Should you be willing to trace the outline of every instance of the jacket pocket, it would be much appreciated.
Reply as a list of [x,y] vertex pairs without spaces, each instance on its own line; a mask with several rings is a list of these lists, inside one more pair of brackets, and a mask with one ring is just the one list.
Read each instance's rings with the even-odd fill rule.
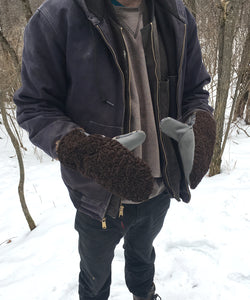
[[78,209],[80,207],[81,201],[81,197],[82,197],[81,193],[72,189],[68,186],[67,185],[68,192],[69,190],[69,195],[73,204],[76,209]]
[[108,137],[113,137],[121,134],[122,132],[122,127],[116,126],[112,126],[104,124],[103,124],[90,120],[87,124],[85,128],[86,132],[90,134],[99,134],[104,135]]
[[86,214],[95,219],[101,221],[105,215],[111,198],[111,193],[106,190],[100,185],[96,183],[92,180],[88,178],[80,176],[78,182],[74,182],[75,186],[69,186],[69,184],[67,181],[66,185],[68,189],[70,197],[76,209]]
[[159,81],[159,106],[160,104],[159,110],[160,120],[165,117],[168,116],[169,112],[169,100],[170,102],[169,93],[169,80],[165,80],[167,81]]
[[176,91],[177,85],[177,76],[169,76],[167,80],[161,81],[159,81],[159,93],[160,113],[160,119],[170,116],[174,118],[176,118],[177,114]]
[[169,109],[168,116],[175,118],[177,117],[177,101],[176,97],[177,93],[177,76],[169,76]]

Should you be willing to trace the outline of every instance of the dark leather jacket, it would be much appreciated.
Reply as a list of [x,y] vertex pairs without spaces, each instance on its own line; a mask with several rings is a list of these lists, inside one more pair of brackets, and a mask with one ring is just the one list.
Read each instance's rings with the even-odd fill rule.
[[[112,6],[109,0],[48,0],[37,10],[25,29],[22,74],[22,87],[15,93],[14,100],[17,106],[17,119],[20,125],[29,132],[30,140],[52,157],[56,158],[55,143],[75,127],[82,127],[89,133],[98,133],[112,137],[129,131],[130,114],[128,109],[130,102],[128,90],[129,77],[126,46],[122,30],[116,23]],[[199,109],[208,111],[212,110],[208,103],[208,92],[202,88],[211,79],[203,66],[195,21],[181,0],[146,0],[148,7],[149,15],[142,32],[143,41],[158,135],[159,140],[162,174],[167,189],[173,198],[187,202],[191,199],[189,190],[184,178],[177,146],[173,141],[159,131],[159,122],[163,117],[170,116],[180,120]],[[111,194],[93,181],[80,175],[78,172],[70,170],[62,166],[62,177],[71,194],[76,207],[95,218],[102,219],[106,214],[108,207],[112,207]],[[114,206],[112,216],[116,215],[117,207]]]

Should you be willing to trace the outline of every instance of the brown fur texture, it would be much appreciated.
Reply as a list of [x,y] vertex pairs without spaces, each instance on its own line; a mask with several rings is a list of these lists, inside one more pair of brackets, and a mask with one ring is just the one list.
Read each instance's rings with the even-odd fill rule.
[[59,161],[66,167],[77,170],[84,176],[94,179],[94,180],[112,193],[124,199],[128,199],[136,202],[140,202],[148,199],[153,189],[153,179],[150,168],[140,159],[133,156],[133,154],[118,142],[108,137],[104,137],[96,134],[87,136],[84,134],[83,130],[75,129],[62,138],[59,144],[57,152]]
[[214,119],[212,115],[205,111],[197,111],[196,114],[196,118],[195,123],[193,127],[195,139],[195,149],[193,167],[189,178],[190,180],[190,188],[195,189],[207,172],[212,158],[213,152],[216,136],[216,124]]

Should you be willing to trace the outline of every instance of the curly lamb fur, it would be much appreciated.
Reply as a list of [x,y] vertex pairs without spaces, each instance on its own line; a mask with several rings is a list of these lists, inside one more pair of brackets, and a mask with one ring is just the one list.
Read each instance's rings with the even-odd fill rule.
[[193,127],[195,138],[195,149],[193,167],[190,176],[190,187],[194,190],[208,171],[212,156],[216,137],[216,125],[215,121],[213,117],[210,113],[203,111],[197,111],[196,114],[196,118],[195,123]]
[[82,175],[93,179],[109,191],[123,199],[128,199],[136,202],[140,202],[148,199],[153,189],[153,179],[150,168],[140,159],[133,156],[133,154],[124,147],[117,141],[110,138],[95,134],[86,136],[83,130],[75,129],[62,138],[57,149],[59,161],[65,166],[69,168],[78,170]]

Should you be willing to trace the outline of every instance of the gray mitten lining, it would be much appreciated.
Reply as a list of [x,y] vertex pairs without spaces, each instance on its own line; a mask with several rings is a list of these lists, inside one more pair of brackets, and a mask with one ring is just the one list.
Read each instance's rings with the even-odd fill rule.
[[179,151],[181,156],[185,177],[188,183],[189,183],[189,176],[192,170],[193,165],[195,145],[195,141],[194,134],[192,126],[178,121],[170,117],[169,117],[162,119],[160,123],[160,128],[162,132],[172,138],[178,142]]
[[144,142],[146,138],[146,134],[142,131],[141,131],[137,130],[139,131],[134,131],[129,133],[114,137],[113,139],[118,141],[121,144],[130,151],[134,150]]

